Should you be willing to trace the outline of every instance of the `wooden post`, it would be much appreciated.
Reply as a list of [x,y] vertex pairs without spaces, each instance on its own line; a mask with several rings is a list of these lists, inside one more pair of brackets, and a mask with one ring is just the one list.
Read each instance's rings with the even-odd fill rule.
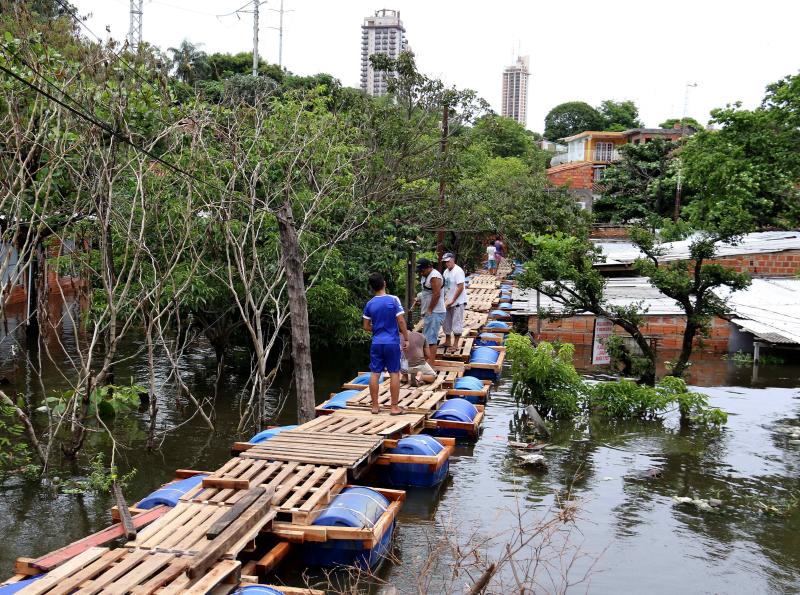
[[415,280],[416,258],[416,254],[413,250],[409,252],[407,260],[405,298],[406,305],[405,303],[407,325],[409,330],[413,329],[413,307],[415,296]]

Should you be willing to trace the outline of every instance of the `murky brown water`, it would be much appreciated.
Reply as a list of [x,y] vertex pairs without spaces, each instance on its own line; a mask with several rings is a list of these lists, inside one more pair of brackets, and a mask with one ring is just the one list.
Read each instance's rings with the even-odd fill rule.
[[[514,465],[506,442],[511,434],[516,407],[508,393],[509,379],[502,380],[487,408],[484,433],[476,445],[460,447],[451,462],[451,478],[439,491],[412,491],[399,519],[395,542],[397,563],[382,569],[380,575],[404,593],[416,592],[420,563],[428,545],[448,527],[492,535],[512,530],[517,506],[543,516],[568,490],[581,509],[569,541],[581,551],[567,575],[574,580],[593,566],[587,581],[575,587],[576,591],[596,593],[800,593],[800,511],[796,508],[785,516],[760,513],[759,501],[779,508],[800,495],[800,444],[780,429],[800,425],[800,368],[789,366],[760,369],[756,386],[775,385],[771,388],[751,388],[751,369],[724,362],[728,387],[705,388],[713,403],[729,412],[729,423],[720,431],[704,431],[681,428],[673,417],[661,422],[606,422],[595,418],[585,422],[555,424],[552,442],[557,448],[546,452],[550,472],[536,472]],[[42,554],[109,524],[108,497],[59,494],[17,477],[0,484],[0,575],[11,574],[15,557]],[[116,422],[126,447],[124,465],[139,470],[127,493],[131,500],[139,499],[172,477],[175,468],[213,469],[227,459],[238,419],[237,391],[245,379],[233,371],[227,375],[217,409],[218,432],[212,435],[194,420],[166,438],[158,453],[144,452],[146,414]],[[314,362],[319,401],[366,365],[364,352],[318,354]],[[199,394],[210,391],[214,372],[213,352],[198,348],[184,361],[184,380]],[[706,512],[672,502],[675,495],[721,499],[719,512]],[[174,408],[172,392],[161,394],[162,424],[173,427],[185,420]],[[135,360],[117,370],[118,378],[144,380],[146,371],[142,361]],[[23,364],[6,391],[32,390],[35,385]],[[294,422],[294,404],[290,397],[277,423]],[[85,460],[73,466],[62,462],[58,473],[85,473]],[[561,580],[556,576],[543,581],[541,591],[554,591]],[[4,374],[9,373],[8,344],[0,344]],[[43,373],[48,383],[56,384],[55,370],[49,368]],[[92,447],[105,447],[103,437],[94,434]],[[289,571],[285,578],[296,582],[299,578]],[[489,546],[488,555],[497,555],[498,549]],[[166,365],[158,377],[167,377]]]

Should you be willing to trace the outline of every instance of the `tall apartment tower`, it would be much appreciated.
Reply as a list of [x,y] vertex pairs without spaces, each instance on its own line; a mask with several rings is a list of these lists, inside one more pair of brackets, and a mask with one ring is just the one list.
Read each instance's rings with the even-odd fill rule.
[[383,9],[375,12],[374,16],[366,17],[362,26],[361,63],[361,89],[374,96],[379,96],[387,94],[387,82],[389,73],[375,72],[372,67],[369,60],[370,55],[378,53],[386,54],[392,58],[397,58],[401,52],[407,47],[407,41],[405,37],[405,29],[400,18],[400,11]]
[[527,128],[527,108],[528,92],[529,56],[519,56],[514,65],[505,68],[502,77],[502,98],[501,115],[512,118]]

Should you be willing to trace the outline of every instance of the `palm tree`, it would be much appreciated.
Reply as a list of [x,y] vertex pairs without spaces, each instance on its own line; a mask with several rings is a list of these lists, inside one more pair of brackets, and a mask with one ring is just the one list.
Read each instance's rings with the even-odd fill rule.
[[207,70],[208,66],[206,58],[206,53],[198,49],[202,44],[196,45],[184,39],[178,48],[168,47],[176,77],[184,82],[191,84],[204,76]]

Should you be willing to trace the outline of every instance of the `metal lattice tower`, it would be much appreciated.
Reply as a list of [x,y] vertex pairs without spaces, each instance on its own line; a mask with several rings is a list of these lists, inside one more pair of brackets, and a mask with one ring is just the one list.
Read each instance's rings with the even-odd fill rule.
[[141,43],[142,39],[142,28],[143,0],[130,0],[130,20],[128,38],[128,42],[130,49],[135,51]]

